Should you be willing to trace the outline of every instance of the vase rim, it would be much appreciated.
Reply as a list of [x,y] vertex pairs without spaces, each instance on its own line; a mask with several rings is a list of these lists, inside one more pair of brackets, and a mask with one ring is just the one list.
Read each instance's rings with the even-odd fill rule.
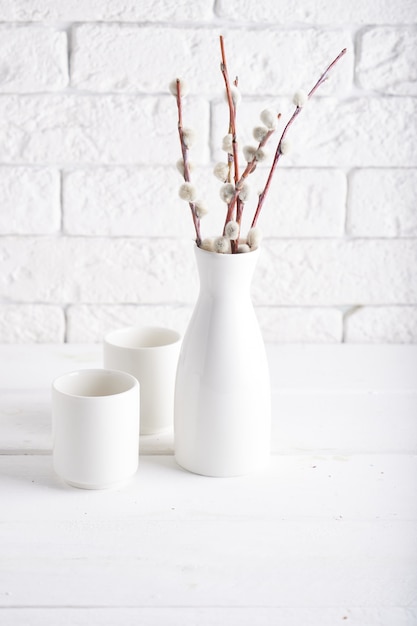
[[[234,253],[236,254],[228,253],[220,253],[208,250],[205,250],[199,246],[195,245],[195,253],[203,255],[209,255],[213,257],[226,258],[251,258],[253,259],[259,255],[260,249],[258,248],[249,252],[243,253]],[[224,261],[227,262],[235,262],[233,261]]]

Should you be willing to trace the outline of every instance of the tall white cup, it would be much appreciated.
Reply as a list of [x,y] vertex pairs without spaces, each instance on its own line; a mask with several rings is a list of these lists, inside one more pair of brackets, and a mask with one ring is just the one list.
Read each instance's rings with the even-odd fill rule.
[[181,336],[176,330],[160,327],[130,327],[109,332],[104,338],[104,367],[128,372],[138,379],[140,386],[140,434],[154,434],[172,427],[173,423],[175,380],[181,340]]
[[53,456],[54,469],[61,478],[72,486],[89,489],[102,489],[120,485],[126,481],[137,471],[139,454],[139,385],[134,377],[124,372],[101,369],[86,369],[65,374],[56,379],[52,385],[52,410]]

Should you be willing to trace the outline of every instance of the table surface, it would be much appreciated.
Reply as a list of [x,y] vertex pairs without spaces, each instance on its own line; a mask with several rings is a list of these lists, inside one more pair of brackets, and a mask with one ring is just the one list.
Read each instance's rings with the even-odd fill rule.
[[349,345],[321,346],[267,345],[272,380],[273,426],[272,455],[267,469],[252,475],[227,479],[200,477],[180,469],[173,458],[173,434],[141,437],[139,471],[126,487],[107,491],[87,491],[69,488],[53,473],[51,458],[50,389],[51,380],[65,371],[102,365],[100,345],[0,345],[0,625],[82,625],[239,625],[332,626],[344,623],[357,626],[413,626],[417,625],[417,346],[371,346]]

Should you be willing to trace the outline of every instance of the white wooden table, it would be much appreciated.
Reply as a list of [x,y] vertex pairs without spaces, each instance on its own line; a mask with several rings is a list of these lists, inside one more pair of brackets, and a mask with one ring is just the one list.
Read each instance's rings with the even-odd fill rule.
[[140,468],[134,480],[124,489],[94,492],[69,488],[53,474],[51,461],[50,382],[57,375],[77,368],[101,366],[101,347],[73,345],[34,346],[0,346],[0,625],[89,625],[236,625],[333,626],[339,624],[367,626],[416,626],[417,614],[417,346],[268,346],[273,387],[273,453],[267,470],[251,476],[229,479],[205,478],[184,471],[177,466],[172,455],[172,435],[142,438]]

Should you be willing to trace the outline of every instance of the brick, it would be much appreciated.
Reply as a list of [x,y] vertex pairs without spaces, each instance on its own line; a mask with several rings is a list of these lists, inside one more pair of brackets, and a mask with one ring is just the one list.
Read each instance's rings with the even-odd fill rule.
[[[365,97],[337,101],[332,98],[317,98],[310,101],[288,131],[288,137],[293,147],[292,153],[281,159],[280,165],[315,167],[410,167],[417,166],[417,155],[414,138],[417,134],[417,99],[409,97]],[[268,102],[258,100],[247,102],[241,106],[238,129],[241,145],[254,144],[251,134],[253,127],[259,123],[259,114]],[[224,104],[220,103],[214,106],[213,117],[212,147],[216,159],[223,157],[218,147],[225,132],[226,108]],[[283,125],[290,117],[294,107],[283,98],[279,109],[283,115]],[[278,140],[271,139],[271,153]]]
[[[64,231],[69,234],[106,235],[152,237],[194,237],[195,233],[188,203],[179,198],[178,190],[183,180],[175,167],[150,167],[124,168],[120,167],[74,170],[65,174],[63,187],[64,205]],[[192,173],[192,179],[199,192],[199,197],[209,207],[209,213],[202,221],[202,231],[204,237],[222,232],[227,206],[219,199],[219,189],[222,184],[213,177],[212,168],[196,168]]]
[[[56,95],[44,96],[5,96],[0,99],[0,118],[3,122],[0,131],[0,158],[2,162],[17,163],[83,163],[124,163],[128,164],[173,163],[179,155],[176,108],[174,99],[168,96],[159,98],[132,96],[90,96]],[[193,151],[193,160],[203,162],[208,159],[208,139],[209,111],[208,104],[198,99],[190,101],[187,111],[187,125],[197,127],[199,131]]]
[[[272,237],[326,237],[343,236],[344,232],[346,192],[346,178],[343,172],[318,170],[281,168],[277,171],[266,198],[258,223],[265,236]],[[222,183],[213,177],[212,168],[195,171],[196,186],[202,193],[201,197],[206,201],[209,213],[200,224],[203,237],[219,234],[223,229],[226,205],[219,199],[219,193]],[[243,211],[242,232],[244,237],[251,225],[257,204],[259,191],[263,188],[269,171],[260,167],[247,179],[251,187],[251,193]],[[187,233],[189,228],[187,223]]]
[[2,304],[0,307],[0,343],[59,343],[64,341],[65,331],[65,317],[62,307],[37,304],[18,305],[8,304]]
[[1,60],[0,77],[0,92],[36,92],[48,90],[58,90],[64,88],[68,83],[67,39],[66,33],[46,28],[36,28],[28,26],[11,27],[7,26],[0,26],[0,56]]
[[182,237],[193,236],[193,228],[190,210],[187,204],[178,197],[178,189],[182,181],[176,169],[155,166],[139,168],[102,168],[70,171],[65,174],[63,187],[64,205],[64,224],[65,232],[73,234],[155,237]]
[[359,86],[363,88],[393,95],[417,95],[417,77],[415,71],[415,60],[417,56],[417,31],[416,27],[400,28],[385,27],[381,28],[369,28],[360,35],[359,42],[359,55],[356,70],[356,74]]
[[65,303],[110,303],[163,304],[173,302],[189,303],[193,299],[197,286],[192,242],[187,240],[116,238],[56,237],[3,237],[0,241],[0,296],[15,302]]
[[67,313],[68,325],[67,338],[68,342],[89,343],[101,342],[107,332],[123,327],[138,325],[162,326],[174,329],[181,333],[185,332],[192,310],[192,306],[168,305],[76,305],[70,306]]
[[59,230],[61,221],[60,198],[60,182],[59,171],[44,169],[32,169],[20,167],[0,167],[0,234],[50,234]]
[[216,4],[216,12],[219,17],[240,23],[243,19],[249,22],[262,23],[292,24],[296,23],[311,24],[363,24],[367,23],[382,24],[390,23],[395,24],[415,23],[417,19],[417,8],[414,0],[405,0],[395,3],[384,0],[375,0],[371,2],[365,2],[361,0],[352,0],[348,3],[344,0],[322,0],[316,3],[299,2],[295,3],[291,0],[282,0],[278,3],[274,0],[264,0],[260,2],[254,2],[250,0],[218,0]]
[[[343,236],[345,220],[346,186],[346,177],[342,172],[334,170],[321,170],[278,168],[275,174],[258,221],[258,225],[267,237],[330,237]],[[247,204],[246,211],[252,201],[253,211],[248,211],[245,222],[249,228],[257,201],[257,190],[264,188],[267,172],[258,168],[254,173],[253,196]]]
[[360,237],[417,237],[417,217],[415,195],[415,191],[417,187],[417,169],[365,169],[355,171],[351,174],[349,182],[349,200],[347,226],[348,234]]
[[176,29],[160,27],[144,27],[121,25],[96,25],[82,25],[74,29],[71,80],[74,87],[95,91],[137,91],[147,93],[169,93],[168,84],[177,77],[186,78],[193,94],[200,92],[209,93],[213,91],[220,93],[223,82],[218,63],[218,36],[211,31],[191,29]]
[[194,0],[190,2],[183,0],[174,3],[169,0],[125,0],[91,0],[85,1],[73,0],[23,0],[0,0],[0,15],[2,20],[23,21],[125,21],[163,21],[202,20],[209,19],[212,15],[212,3],[205,0]]
[[253,285],[254,301],[259,305],[280,306],[343,306],[347,305],[412,304],[417,303],[417,249],[416,240],[288,240],[266,239],[263,243],[263,248]]
[[417,343],[417,307],[403,306],[394,306],[390,307],[360,307],[354,310],[346,316],[345,323],[345,341],[355,343]]
[[261,307],[256,307],[256,312],[261,330],[265,341],[283,343],[337,343],[341,341],[343,326],[341,310],[329,308],[291,307]]
[[[167,92],[170,81],[177,77],[187,79],[191,92],[223,98],[224,82],[219,67],[220,56],[219,31],[190,28],[175,29],[158,26],[146,27],[96,24],[79,26],[74,29],[71,79],[74,86],[83,89],[97,91],[136,91],[148,93]],[[292,94],[302,86],[306,88],[317,80],[321,72],[343,47],[353,48],[349,31],[321,31],[314,29],[284,32],[279,35],[272,29],[256,31],[238,29],[228,31],[225,42],[230,75],[239,77],[243,95],[276,94]],[[345,92],[351,88],[353,69],[353,54],[349,54],[339,64],[330,81],[322,87],[322,94]]]

